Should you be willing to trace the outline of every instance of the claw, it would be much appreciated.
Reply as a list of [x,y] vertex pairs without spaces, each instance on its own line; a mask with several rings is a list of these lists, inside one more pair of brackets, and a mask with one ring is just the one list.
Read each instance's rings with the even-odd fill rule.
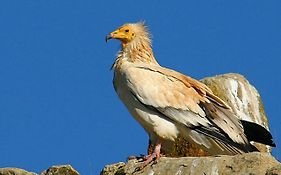
[[153,163],[157,163],[161,155],[160,154],[161,144],[157,144],[155,147],[155,148],[152,154],[148,155],[143,157],[143,161],[144,160],[139,168],[141,170],[149,164],[151,163],[155,164]]
[[161,156],[160,152],[161,148],[161,144],[156,144],[155,148],[154,149],[153,153],[145,156],[144,155],[138,156],[129,156],[128,159],[129,160],[137,159],[140,163],[141,161],[140,165],[135,168],[134,172],[136,172],[140,171],[145,168],[145,167],[151,163],[152,163],[152,165],[157,163],[159,159]]

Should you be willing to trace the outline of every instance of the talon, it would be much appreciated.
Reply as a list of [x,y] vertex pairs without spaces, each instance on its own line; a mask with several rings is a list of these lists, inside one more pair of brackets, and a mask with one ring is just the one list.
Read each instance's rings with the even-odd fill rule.
[[157,144],[155,147],[155,148],[152,154],[150,154],[146,156],[142,157],[143,161],[141,165],[137,168],[140,170],[141,170],[149,164],[151,163],[156,164],[158,161],[161,155],[160,154],[161,144]]

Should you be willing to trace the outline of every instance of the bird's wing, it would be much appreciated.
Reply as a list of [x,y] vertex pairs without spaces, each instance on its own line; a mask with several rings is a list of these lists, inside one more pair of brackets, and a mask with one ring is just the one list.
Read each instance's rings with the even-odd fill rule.
[[154,109],[161,113],[173,121],[183,124],[215,139],[228,142],[233,142],[244,145],[248,145],[248,141],[244,135],[243,128],[239,120],[234,115],[226,103],[212,93],[212,91],[205,85],[200,82],[178,72],[155,65],[139,64],[135,64],[128,68],[126,73],[128,85],[132,94],[134,95],[136,99],[146,106]]

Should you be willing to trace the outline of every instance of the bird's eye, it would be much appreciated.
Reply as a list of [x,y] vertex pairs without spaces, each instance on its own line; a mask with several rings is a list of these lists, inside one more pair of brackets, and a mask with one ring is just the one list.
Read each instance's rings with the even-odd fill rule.
[[126,33],[129,32],[129,29],[126,29],[125,31]]

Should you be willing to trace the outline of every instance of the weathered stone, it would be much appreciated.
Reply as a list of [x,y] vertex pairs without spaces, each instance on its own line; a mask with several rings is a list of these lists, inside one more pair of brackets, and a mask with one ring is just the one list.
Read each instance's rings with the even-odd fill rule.
[[0,168],[0,175],[37,175],[36,173],[30,172],[27,171],[22,169],[16,168]]
[[105,166],[102,171],[101,174],[104,175],[119,175],[124,174],[124,166],[126,166],[126,163],[122,162],[121,162],[114,164]]
[[267,170],[266,175],[281,175],[281,164],[278,164],[278,165],[271,168]]
[[70,165],[60,165],[58,166],[53,166],[46,170],[39,174],[42,175],[79,175],[79,173]]
[[210,88],[211,88],[213,92],[227,103],[232,109],[237,116],[241,119],[254,122],[260,124],[268,129],[268,122],[261,99],[260,95],[256,89],[249,82],[245,77],[239,74],[229,73],[230,74],[225,74],[207,78],[200,80],[205,84]]
[[[59,165],[57,166],[53,166],[39,174],[40,175],[79,175],[79,173],[70,165]],[[29,172],[25,170],[17,168],[0,168],[0,175],[38,175],[38,174],[31,172]]]
[[[265,112],[261,97],[257,90],[249,82],[245,77],[239,74],[229,73],[230,74],[225,74],[212,77],[205,78],[201,81],[209,87],[213,91],[215,95],[219,96],[222,99],[231,107],[233,111],[239,119],[243,119],[244,120],[253,122],[263,126],[269,130],[268,121]],[[255,146],[262,152],[271,152],[271,148],[262,144],[254,143]]]
[[161,157],[158,163],[153,165],[149,165],[141,171],[135,171],[140,164],[140,162],[133,160],[128,161],[126,165],[123,163],[118,163],[118,166],[115,164],[111,166],[109,164],[106,168],[102,170],[101,175],[129,175],[131,174],[138,175],[136,174],[143,175],[151,174],[156,175],[183,175],[187,174],[194,175],[217,175],[221,174],[228,175],[253,174],[258,175],[263,175],[270,170],[269,169],[273,167],[280,166],[280,163],[276,160],[268,153],[262,153],[256,152],[252,153],[247,153],[239,155],[231,156],[204,157],[189,157],[175,158]]

